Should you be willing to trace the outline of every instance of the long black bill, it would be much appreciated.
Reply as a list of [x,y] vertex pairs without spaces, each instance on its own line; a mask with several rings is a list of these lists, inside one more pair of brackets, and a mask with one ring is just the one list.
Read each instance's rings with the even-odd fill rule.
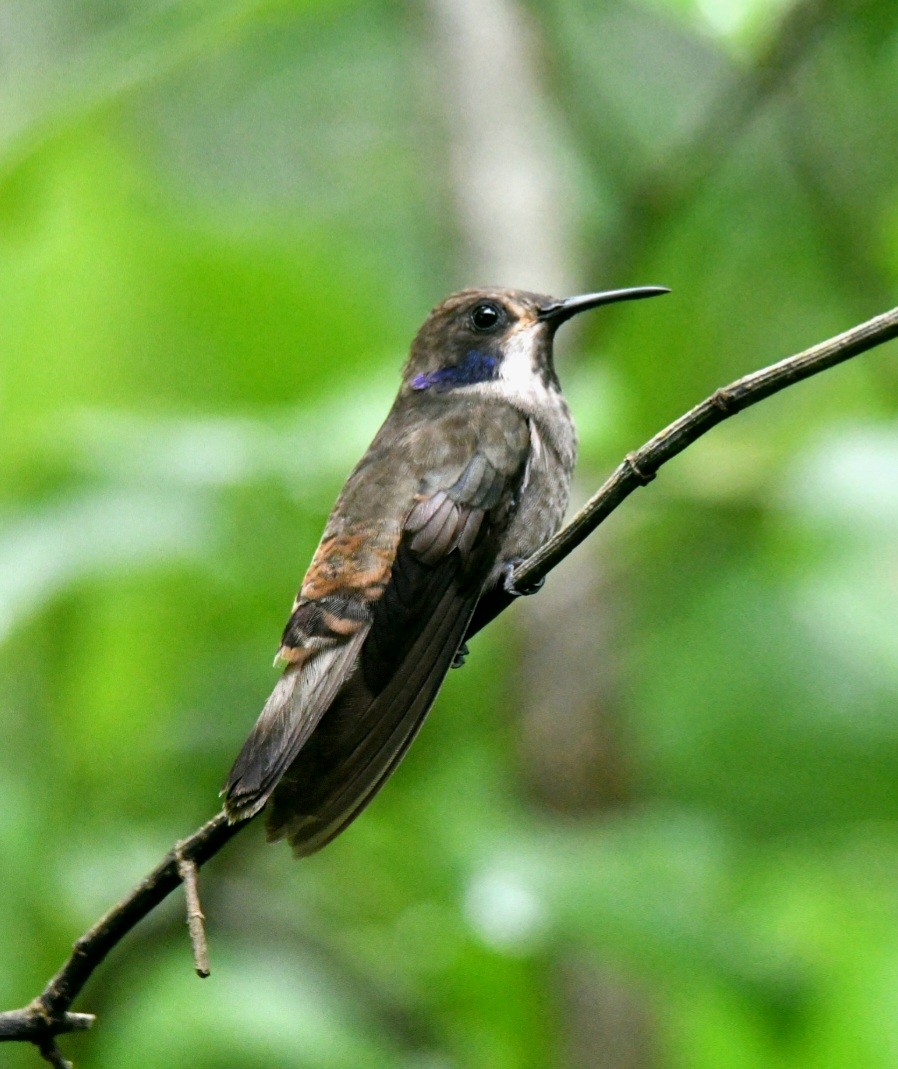
[[657,286],[647,286],[613,290],[572,297],[556,301],[541,308],[538,314],[540,319],[549,322],[556,328],[562,323],[581,312],[603,305],[628,300],[634,300],[662,295],[670,292],[669,288]]

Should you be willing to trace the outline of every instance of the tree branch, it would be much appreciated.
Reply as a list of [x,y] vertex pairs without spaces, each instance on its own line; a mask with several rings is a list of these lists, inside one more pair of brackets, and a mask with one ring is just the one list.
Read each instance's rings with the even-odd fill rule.
[[62,1033],[92,1027],[93,1015],[69,1013],[69,1008],[93,972],[117,944],[182,882],[181,870],[186,862],[198,868],[216,854],[245,824],[229,825],[224,813],[219,813],[188,838],[177,844],[163,859],[122,901],[112,908],[75,942],[70,956],[36,999],[23,1009],[0,1013],[0,1042],[17,1040],[35,1043],[48,1062],[60,1064],[53,1037]]
[[834,366],[898,336],[898,311],[898,306],[837,336],[743,377],[718,390],[657,434],[639,449],[629,454],[597,492],[563,529],[514,572],[514,584],[521,590],[538,583],[583,541],[635,490],[653,480],[659,468],[721,422],[789,386]]
[[[722,388],[668,426],[639,449],[629,454],[606,482],[565,528],[515,571],[514,582],[520,590],[536,584],[588,537],[635,489],[652,481],[660,467],[725,419],[794,384],[898,336],[898,307],[820,344],[743,377]],[[188,875],[193,880],[197,871],[249,822],[231,825],[221,812],[186,839],[176,844],[154,869],[75,943],[71,954],[40,995],[23,1009],[0,1013],[0,1040],[33,1042],[45,1059],[55,1066],[67,1066],[54,1040],[58,1035],[91,1027],[93,1015],[69,1012],[73,1002],[104,958],[139,922],[161,903]],[[190,901],[187,913],[199,913],[198,902]],[[195,944],[202,934],[194,933]]]

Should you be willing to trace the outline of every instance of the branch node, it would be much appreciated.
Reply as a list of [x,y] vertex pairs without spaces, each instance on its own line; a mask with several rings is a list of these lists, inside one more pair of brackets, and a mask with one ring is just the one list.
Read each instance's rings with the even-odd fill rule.
[[642,485],[646,485],[652,481],[656,476],[656,472],[646,472],[641,469],[639,462],[639,456],[638,452],[634,451],[629,453],[625,456],[624,461],[634,476]]
[[88,957],[90,953],[90,940],[86,935],[81,937],[73,944],[72,951],[72,957],[77,958],[79,957],[84,958]]
[[726,415],[730,414],[734,411],[733,398],[725,386],[715,391],[710,400],[713,405]]
[[41,995],[30,1002],[27,1008],[27,1012],[35,1015],[41,1019],[42,1024],[49,1028],[54,1022],[54,1015],[49,1009]]
[[184,886],[186,903],[187,924],[192,945],[195,971],[200,978],[207,978],[210,974],[207,939],[204,924],[205,918],[201,908],[198,889],[198,868],[194,861],[185,857],[183,853],[183,844],[179,843],[174,850],[178,873]]

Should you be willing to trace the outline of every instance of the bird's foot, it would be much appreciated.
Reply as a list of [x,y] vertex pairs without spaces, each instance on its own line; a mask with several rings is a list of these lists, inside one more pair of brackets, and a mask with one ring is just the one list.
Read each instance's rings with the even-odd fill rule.
[[456,653],[451,664],[451,668],[459,668],[463,666],[469,654],[469,649],[467,643],[463,643]]
[[534,582],[527,584],[522,588],[514,583],[514,572],[524,562],[525,558],[520,558],[507,563],[503,570],[503,587],[506,593],[513,597],[530,596],[538,592],[544,585],[545,577],[540,578]]

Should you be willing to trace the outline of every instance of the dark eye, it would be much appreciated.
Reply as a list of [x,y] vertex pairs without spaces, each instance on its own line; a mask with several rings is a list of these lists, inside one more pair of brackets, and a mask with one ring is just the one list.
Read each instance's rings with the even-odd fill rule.
[[504,321],[504,313],[500,307],[491,302],[483,302],[476,305],[470,313],[470,321],[475,330],[482,332],[487,332],[492,330]]

